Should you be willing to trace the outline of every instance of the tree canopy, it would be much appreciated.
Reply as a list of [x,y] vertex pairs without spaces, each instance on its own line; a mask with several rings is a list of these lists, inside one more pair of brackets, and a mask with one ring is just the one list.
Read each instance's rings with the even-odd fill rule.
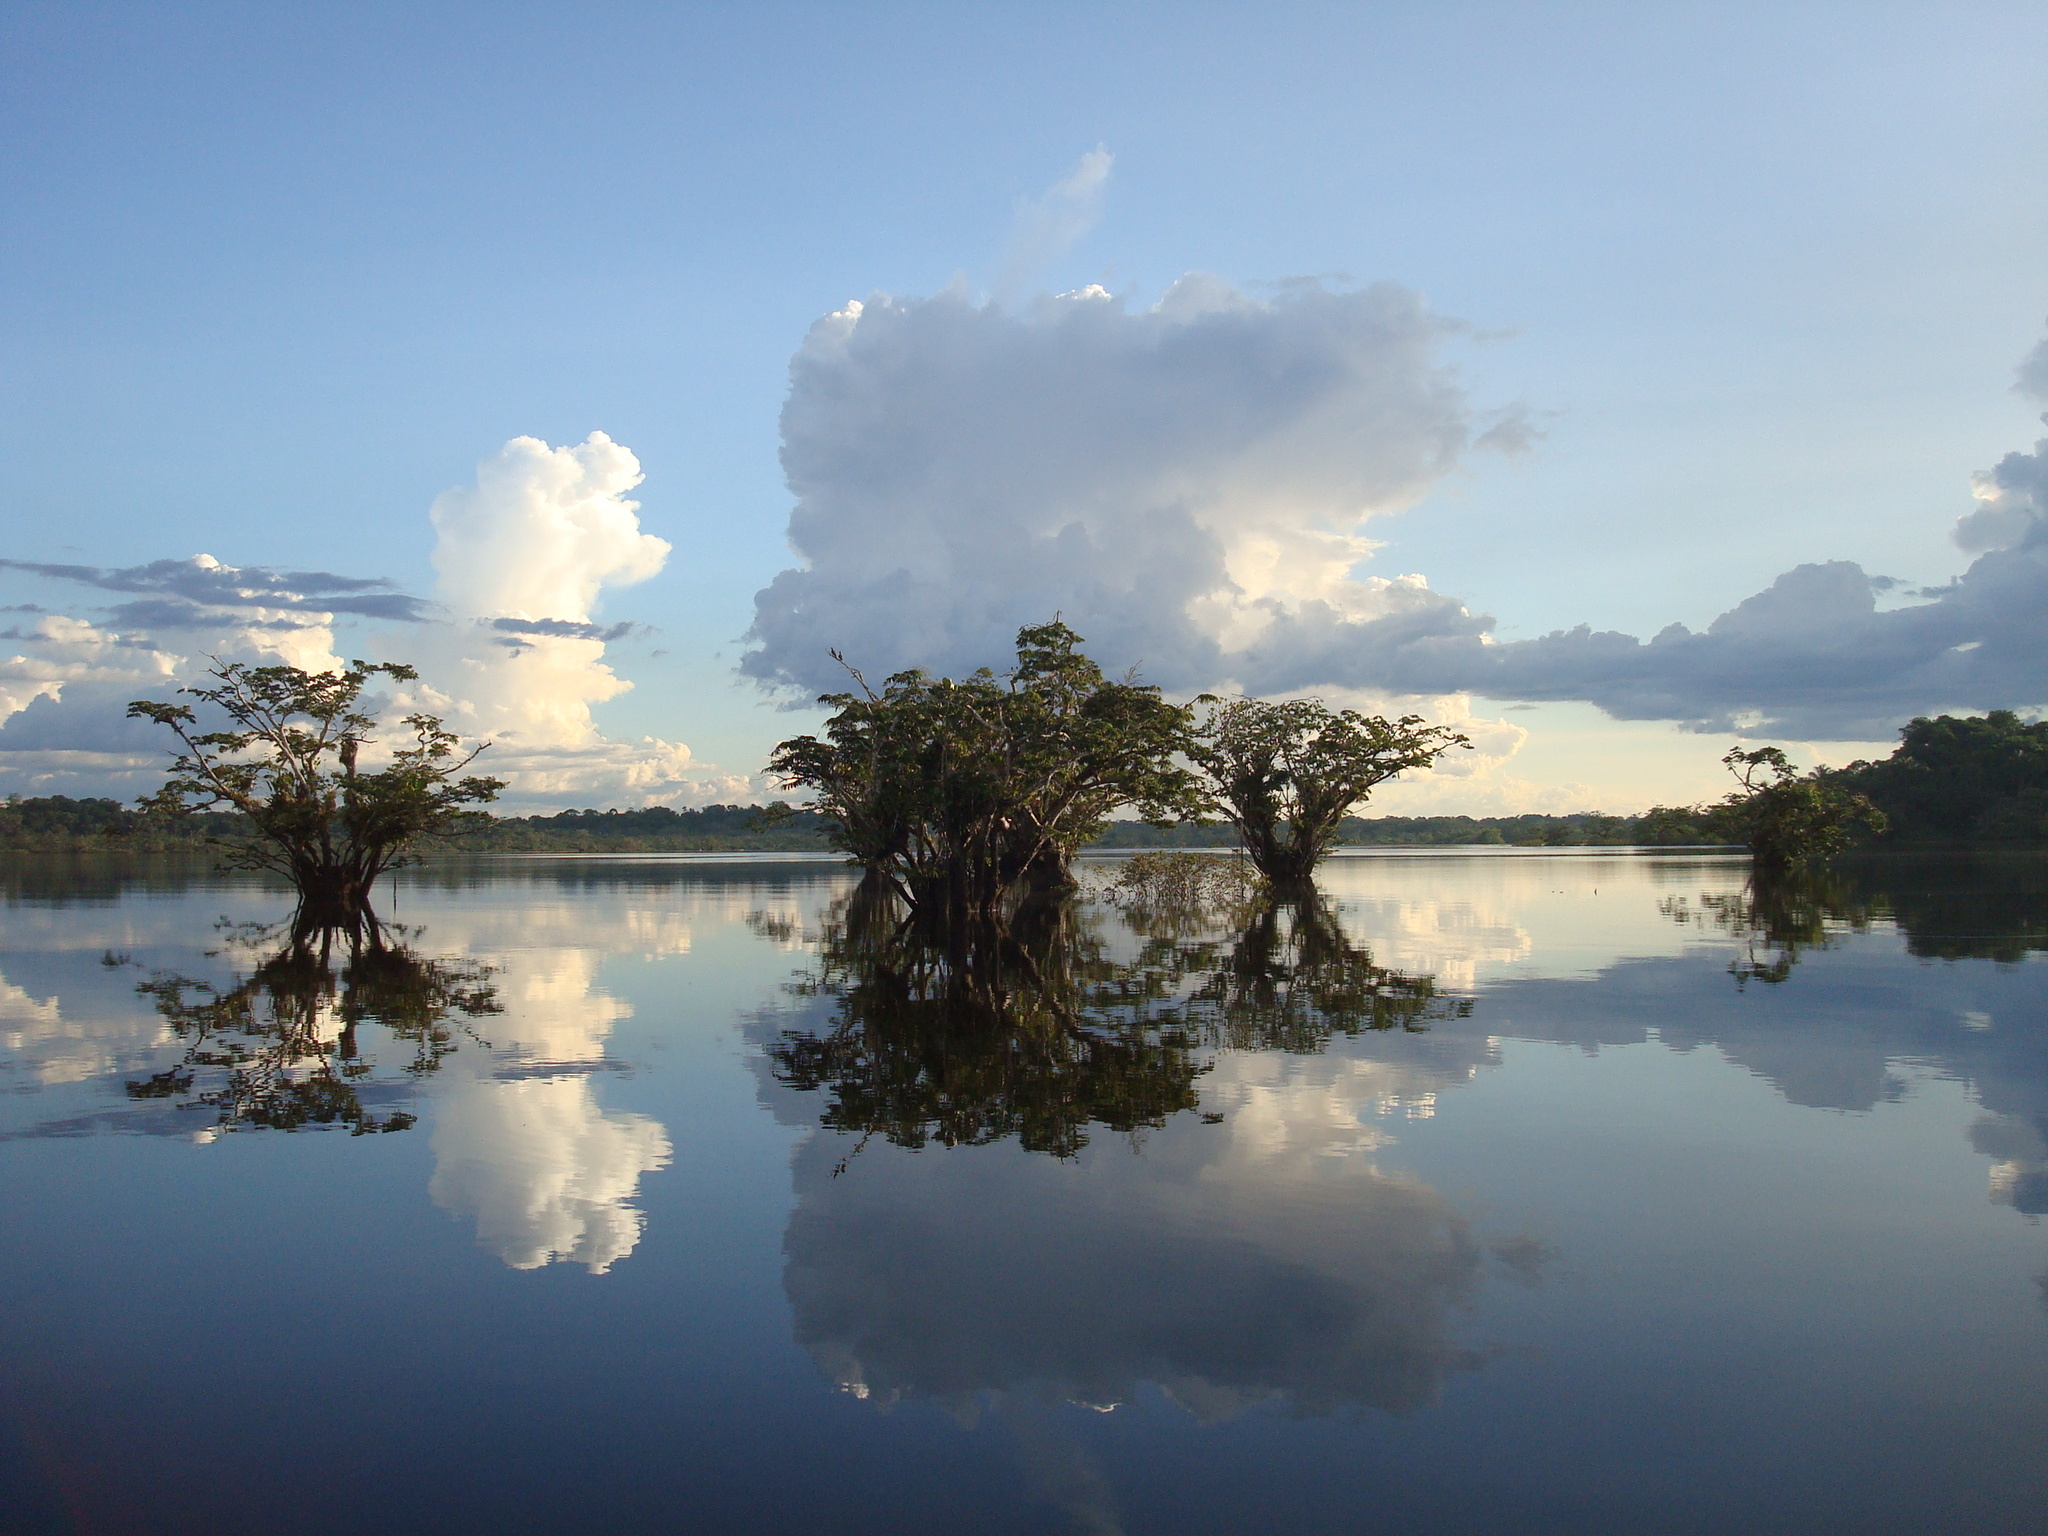
[[1900,745],[1887,760],[1854,763],[1833,777],[1843,788],[1863,794],[1889,819],[1892,841],[1911,843],[1956,842],[2048,842],[2048,721],[2029,723],[2010,710],[1998,710],[1981,717],[1919,717],[1902,729]]
[[[179,1108],[211,1112],[214,1132],[346,1126],[353,1135],[406,1130],[415,1123],[410,1112],[379,1113],[363,1096],[373,1085],[387,1099],[399,1089],[372,1081],[377,1071],[359,1036],[371,1024],[411,1049],[403,1076],[414,1081],[434,1072],[454,1049],[453,1017],[479,1018],[502,1011],[485,966],[421,958],[403,945],[347,945],[337,968],[330,932],[315,940],[296,930],[283,947],[263,957],[249,973],[225,989],[174,973],[159,973],[137,987],[187,1047],[178,1065],[126,1085],[131,1100],[174,1100]],[[255,936],[259,944],[276,932],[268,928]]]

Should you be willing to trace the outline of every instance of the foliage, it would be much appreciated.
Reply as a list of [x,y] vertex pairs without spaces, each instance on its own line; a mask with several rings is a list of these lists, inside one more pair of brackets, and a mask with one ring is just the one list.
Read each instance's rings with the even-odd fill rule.
[[[1428,846],[1689,846],[1722,844],[1727,840],[1712,818],[1718,814],[1713,808],[1655,807],[1636,817],[1609,816],[1598,813],[1528,814],[1492,817],[1452,816],[1345,816],[1338,825],[1338,846],[1397,847]],[[1091,845],[1100,848],[1213,848],[1237,843],[1235,829],[1212,822],[1189,822],[1163,827],[1116,820]]]
[[730,804],[681,809],[659,806],[625,809],[578,809],[547,815],[488,818],[462,839],[465,850],[532,850],[645,852],[759,848],[763,851],[823,850],[829,847],[828,824],[817,812],[776,803],[768,806]]
[[368,916],[371,886],[418,838],[454,832],[471,819],[465,807],[494,799],[502,780],[457,776],[484,748],[459,755],[460,741],[433,716],[417,713],[403,717],[413,742],[394,751],[383,769],[364,772],[357,764],[377,722],[358,708],[366,681],[380,673],[398,681],[418,675],[406,665],[355,662],[340,673],[311,673],[290,666],[258,667],[216,661],[210,672],[216,686],[180,689],[228,717],[232,729],[204,731],[194,710],[185,705],[135,700],[127,713],[170,727],[184,748],[172,761],[170,779],[146,807],[168,817],[224,805],[248,818],[255,836],[231,849],[230,861],[286,875],[299,892],[302,918],[308,925],[359,924]]
[[401,946],[346,942],[345,957],[336,965],[334,929],[312,935],[295,929],[291,941],[226,990],[177,974],[156,975],[138,987],[187,1047],[179,1065],[126,1086],[133,1099],[180,1099],[180,1109],[211,1110],[215,1132],[344,1125],[354,1135],[407,1130],[414,1118],[401,1110],[380,1116],[363,1102],[362,1090],[376,1068],[359,1043],[362,1026],[374,1023],[411,1048],[408,1077],[430,1074],[453,1049],[450,1015],[475,1018],[501,1010],[484,968],[426,960]]
[[1019,887],[1055,888],[1068,884],[1071,855],[1120,807],[1133,806],[1150,819],[1192,815],[1201,805],[1194,776],[1172,761],[1190,725],[1188,710],[1165,703],[1156,687],[1108,679],[1078,648],[1082,638],[1057,621],[1019,630],[1016,667],[1002,678],[985,669],[964,680],[934,679],[920,669],[898,673],[877,693],[850,667],[859,691],[823,696],[836,709],[821,738],[804,735],[779,744],[768,767],[786,788],[809,792],[817,811],[836,824],[835,841],[885,884],[924,911],[991,914]]
[[1722,803],[1727,824],[1737,829],[1750,850],[1754,868],[1778,874],[1832,857],[1849,844],[1858,825],[1882,833],[1887,821],[1865,796],[1843,788],[1824,773],[1799,774],[1779,747],[1765,747],[1751,750],[1732,749],[1722,758],[1742,787]]
[[1784,982],[1806,952],[1830,947],[1838,931],[1862,932],[1882,920],[1896,925],[1911,956],[1949,961],[1968,958],[2014,963],[2048,950],[2048,871],[2033,853],[2005,854],[1987,852],[1967,855],[1890,853],[1851,860],[1822,871],[1795,871],[1776,877],[1753,877],[1741,892],[1703,893],[1696,905],[1678,896],[1660,902],[1660,910],[1674,921],[1719,929],[1743,942],[1743,949],[1729,967],[1739,981]]
[[2011,711],[1999,710],[1980,718],[1946,716],[1914,718],[1902,731],[1901,744],[1886,761],[1855,763],[1832,777],[1842,788],[1866,795],[1891,823],[1890,841],[1903,843],[2048,842],[2048,721],[2027,724]]
[[1425,725],[1417,715],[1392,722],[1350,710],[1333,712],[1317,700],[1274,702],[1243,698],[1216,703],[1195,736],[1190,755],[1206,775],[1219,807],[1237,829],[1247,854],[1262,875],[1277,886],[1305,886],[1316,864],[1335,845],[1344,816],[1379,784],[1409,769],[1430,766],[1442,753],[1470,742],[1452,729]]
[[1197,1105],[1195,1081],[1203,1070],[1191,1042],[1174,1029],[1153,1027],[1141,1008],[1100,1004],[1100,993],[1115,993],[1118,972],[1096,937],[1076,928],[1065,908],[1015,934],[986,928],[944,944],[930,942],[921,925],[896,920],[893,898],[862,892],[829,922],[815,971],[790,986],[795,996],[826,1001],[832,1012],[827,1028],[786,1031],[766,1052],[778,1080],[799,1091],[828,1094],[820,1124],[909,1147],[975,1145],[1014,1138],[1027,1150],[1068,1158],[1087,1146],[1091,1124],[1130,1134]]
[[1111,900],[1130,911],[1153,917],[1178,914],[1199,920],[1216,911],[1238,914],[1266,893],[1268,883],[1249,862],[1239,857],[1182,851],[1147,850],[1123,860],[1106,891]]

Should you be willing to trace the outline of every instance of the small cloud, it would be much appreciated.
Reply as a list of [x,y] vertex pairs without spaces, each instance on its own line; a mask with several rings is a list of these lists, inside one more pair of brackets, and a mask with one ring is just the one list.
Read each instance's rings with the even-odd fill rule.
[[1099,218],[1101,201],[1115,158],[1101,145],[1082,156],[1072,172],[1037,198],[1020,203],[1003,269],[993,288],[998,300],[1012,299],[1028,287],[1035,276],[1061,256],[1091,229]]
[[[109,610],[110,622],[131,629],[183,631],[215,630],[252,623],[248,615],[207,608],[177,599],[141,599],[115,606]],[[302,620],[273,615],[257,621],[265,629],[284,631],[321,629],[327,626],[319,619]]]
[[547,618],[534,620],[501,617],[490,620],[490,627],[504,633],[522,636],[537,636],[594,640],[607,644],[650,632],[646,627],[627,621],[603,627],[589,622]]

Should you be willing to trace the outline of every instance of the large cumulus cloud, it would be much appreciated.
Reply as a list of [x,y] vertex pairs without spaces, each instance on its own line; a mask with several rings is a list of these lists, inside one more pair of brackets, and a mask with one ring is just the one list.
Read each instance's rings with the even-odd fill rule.
[[828,651],[842,647],[876,673],[918,663],[952,671],[1000,660],[1017,626],[1061,611],[1105,657],[1177,689],[1241,680],[1263,646],[1292,651],[1328,636],[1439,628],[1462,611],[1414,577],[1353,579],[1351,568],[1376,546],[1359,531],[1369,517],[1414,505],[1477,442],[1511,446],[1526,434],[1516,418],[1483,422],[1441,350],[1461,326],[1431,312],[1417,293],[1388,283],[1343,293],[1306,281],[1255,299],[1211,277],[1188,276],[1147,310],[1093,287],[1013,310],[952,291],[924,301],[875,296],[819,320],[795,358],[783,420],[783,464],[797,500],[789,536],[804,565],[781,573],[759,596],[745,673],[766,683],[813,690],[839,681]]
[[[834,647],[876,674],[915,664],[949,672],[1001,661],[1016,626],[1060,611],[1099,655],[1177,690],[1236,687],[1265,695],[1334,690],[1404,700],[1486,698],[1590,701],[1616,717],[1814,740],[1870,740],[1919,712],[2048,704],[2048,439],[1974,477],[1978,506],[1955,531],[1974,563],[1949,585],[1909,594],[1846,559],[1797,567],[1697,632],[1674,623],[1648,639],[1578,626],[1519,643],[1498,641],[1493,618],[1435,590],[1420,576],[1362,574],[1370,517],[1412,506],[1474,446],[1515,446],[1528,434],[1512,413],[1488,425],[1440,354],[1457,327],[1393,284],[1340,293],[1306,281],[1259,300],[1197,275],[1145,311],[1093,288],[1014,310],[951,292],[926,301],[874,297],[818,321],[794,360],[782,427],[797,565],[759,594],[744,671],[764,684],[813,690],[839,684]],[[2048,391],[2048,343],[2020,367],[2022,391]]]
[[439,594],[457,622],[421,636],[422,702],[464,735],[495,743],[486,764],[522,801],[639,802],[690,795],[692,756],[686,745],[660,740],[618,741],[601,731],[592,709],[632,687],[605,660],[608,643],[622,637],[620,629],[592,621],[604,591],[646,580],[662,570],[672,546],[642,530],[631,492],[644,478],[634,453],[598,431],[579,444],[555,447],[532,437],[517,437],[479,464],[475,484],[443,493],[431,506]]

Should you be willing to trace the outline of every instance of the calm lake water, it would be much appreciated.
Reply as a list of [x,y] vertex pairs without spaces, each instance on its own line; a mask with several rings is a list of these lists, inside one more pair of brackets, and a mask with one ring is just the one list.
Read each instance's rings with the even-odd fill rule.
[[1324,868],[1329,909],[1207,925],[1094,904],[1023,972],[968,976],[861,929],[844,868],[825,860],[513,860],[410,871],[387,904],[409,953],[344,969],[270,964],[282,892],[204,870],[14,857],[0,867],[0,1202],[0,1525],[16,1533],[303,1532],[2023,1532],[2048,1524],[2048,966],[2048,862],[1902,859],[1760,910],[1740,859],[1696,854],[1506,852],[1346,856]]

